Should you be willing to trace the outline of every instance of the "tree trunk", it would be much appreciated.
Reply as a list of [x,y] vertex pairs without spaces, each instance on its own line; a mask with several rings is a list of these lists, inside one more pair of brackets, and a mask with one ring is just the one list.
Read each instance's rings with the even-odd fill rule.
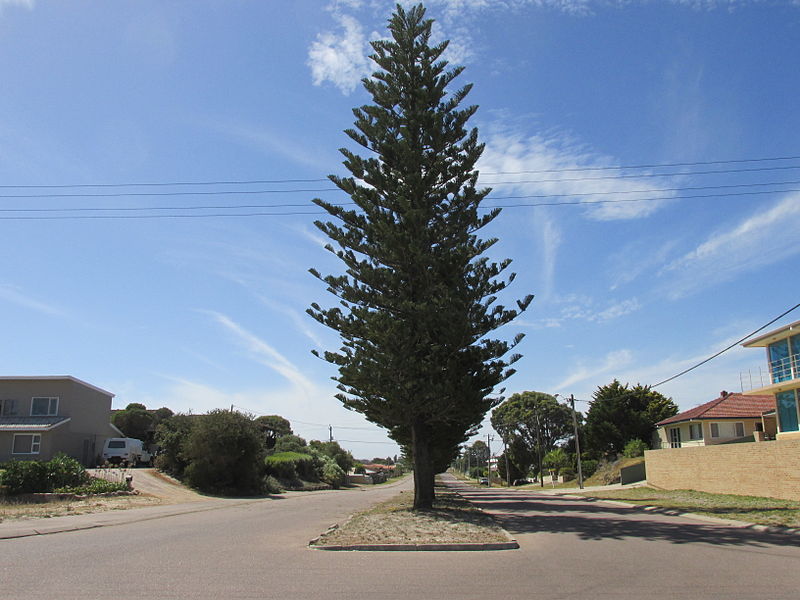
[[414,469],[414,499],[413,510],[432,509],[434,497],[434,476],[432,460],[430,449],[430,430],[421,422],[414,422],[412,426],[412,449]]

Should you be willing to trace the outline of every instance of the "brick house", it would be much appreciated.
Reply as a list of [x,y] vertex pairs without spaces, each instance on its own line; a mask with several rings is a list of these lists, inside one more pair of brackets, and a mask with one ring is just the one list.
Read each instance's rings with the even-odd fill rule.
[[678,448],[690,446],[704,446],[737,441],[752,441],[755,432],[762,432],[766,437],[773,438],[776,433],[775,416],[775,398],[771,395],[749,395],[723,392],[716,399],[658,422],[653,444],[653,448]]

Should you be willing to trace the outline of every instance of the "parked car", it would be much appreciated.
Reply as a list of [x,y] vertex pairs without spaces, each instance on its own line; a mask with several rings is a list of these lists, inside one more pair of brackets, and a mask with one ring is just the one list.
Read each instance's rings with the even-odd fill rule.
[[142,464],[149,464],[152,460],[152,455],[144,449],[142,441],[134,438],[108,438],[104,445],[102,455],[102,460],[111,464],[121,464],[135,466]]
[[488,485],[489,482],[487,477],[481,477],[479,480],[479,484],[482,485]]

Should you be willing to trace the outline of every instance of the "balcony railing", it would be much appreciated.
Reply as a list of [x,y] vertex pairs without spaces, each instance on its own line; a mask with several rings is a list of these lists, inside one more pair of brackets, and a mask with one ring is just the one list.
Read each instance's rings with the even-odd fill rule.
[[740,382],[742,392],[749,391],[758,388],[763,387],[782,382],[800,378],[800,355],[794,355],[779,360],[769,361],[769,371],[761,367],[740,372]]

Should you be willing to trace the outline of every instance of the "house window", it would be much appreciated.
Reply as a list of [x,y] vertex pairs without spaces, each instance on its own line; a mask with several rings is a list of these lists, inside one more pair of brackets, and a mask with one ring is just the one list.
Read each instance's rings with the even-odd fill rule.
[[31,405],[31,416],[56,416],[58,413],[58,405],[59,397],[33,397]]
[[794,390],[790,391],[776,393],[777,407],[777,411],[779,423],[779,428],[781,432],[794,431],[798,431],[798,408]]
[[714,438],[719,438],[720,436],[719,428],[719,424],[717,423],[711,423],[710,425],[711,437]]
[[691,423],[689,426],[689,434],[690,440],[702,440],[703,438],[702,423]]
[[40,434],[15,434],[13,438],[12,454],[39,454],[40,450],[41,440]]
[[673,448],[681,448],[681,441],[680,428],[676,427],[669,429],[670,445]]
[[0,415],[7,416],[16,415],[16,400],[12,399],[2,399],[0,402]]
[[780,340],[768,346],[768,353],[772,383],[776,383],[796,378],[800,378],[800,334],[787,339]]
[[745,434],[744,429],[744,424],[742,423],[736,423],[734,424],[735,428],[735,437],[744,437]]

